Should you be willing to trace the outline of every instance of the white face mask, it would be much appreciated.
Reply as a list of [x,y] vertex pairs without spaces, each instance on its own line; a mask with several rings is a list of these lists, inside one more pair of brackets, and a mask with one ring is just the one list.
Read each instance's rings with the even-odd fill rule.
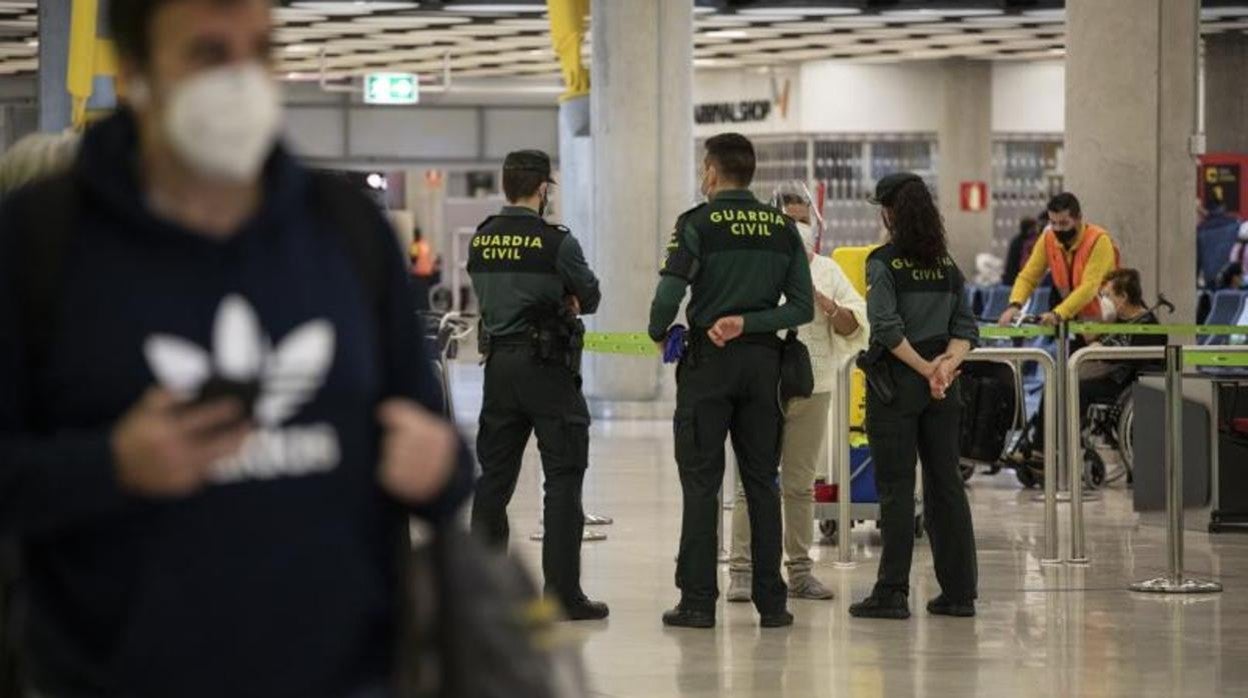
[[281,129],[282,113],[279,90],[266,67],[255,62],[214,69],[194,76],[176,85],[169,94],[164,121],[164,128],[171,145],[186,164],[204,176],[241,183],[253,180],[259,173],[271,151]]
[[807,250],[813,251],[815,246],[815,232],[812,226],[808,224],[796,220],[795,225]]
[[1099,298],[1102,318],[1103,322],[1115,322],[1117,319],[1117,312],[1114,304],[1111,299],[1106,296],[1102,295]]

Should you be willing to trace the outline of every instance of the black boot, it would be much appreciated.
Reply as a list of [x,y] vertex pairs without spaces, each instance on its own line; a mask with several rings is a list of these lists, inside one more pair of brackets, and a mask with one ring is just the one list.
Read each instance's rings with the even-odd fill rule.
[[716,622],[714,611],[699,611],[685,608],[678,605],[677,607],[664,613],[662,619],[664,625],[675,627],[700,628],[705,629],[714,627]]
[[872,595],[863,600],[850,606],[849,611],[852,616],[860,618],[893,619],[902,620],[910,618],[907,594],[895,591],[874,591]]
[[609,609],[606,603],[591,600],[583,596],[578,599],[564,603],[564,609],[567,620],[571,621],[592,620],[603,620],[609,616]]
[[931,600],[927,605],[927,609],[930,614],[969,618],[976,615],[975,605],[973,600],[958,602],[951,601],[942,594]]

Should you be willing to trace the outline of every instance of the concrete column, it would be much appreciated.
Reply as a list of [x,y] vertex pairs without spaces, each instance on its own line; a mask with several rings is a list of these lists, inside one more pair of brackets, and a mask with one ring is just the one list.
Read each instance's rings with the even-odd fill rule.
[[974,261],[976,254],[993,249],[993,218],[989,201],[981,211],[967,212],[960,210],[960,185],[964,182],[992,183],[992,67],[990,62],[952,59],[943,63],[943,105],[938,137],[939,177],[938,183],[939,205],[945,224],[951,254],[967,278],[973,278],[975,271]]
[[[587,246],[593,250],[591,262],[601,278],[605,300],[592,326],[601,331],[644,331],[663,247],[678,215],[693,204],[692,65],[692,3],[671,0],[594,0],[592,7],[593,56],[590,99],[592,134],[592,228]],[[660,365],[655,357],[589,356],[587,362],[587,395],[597,403],[649,402],[661,397]]]
[[67,81],[71,7],[71,0],[54,0],[38,3],[39,62],[38,81],[39,129],[45,132],[59,132],[71,126],[72,101],[66,87]]
[[1162,291],[1177,305],[1174,322],[1193,322],[1195,311],[1196,158],[1191,153],[1191,137],[1197,129],[1198,0],[1067,0],[1066,128],[1065,159],[1066,187],[1080,198],[1087,221],[1104,225],[1119,243],[1123,265],[1140,269],[1147,299]]
[[1208,151],[1212,153],[1248,153],[1248,33],[1229,33],[1210,35],[1205,40],[1205,129]]

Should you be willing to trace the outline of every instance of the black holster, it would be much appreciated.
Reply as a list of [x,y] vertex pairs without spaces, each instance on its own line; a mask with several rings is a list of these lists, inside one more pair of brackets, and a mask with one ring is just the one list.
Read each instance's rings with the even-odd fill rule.
[[890,351],[880,343],[872,342],[866,351],[860,352],[856,360],[856,364],[859,369],[863,370],[868,386],[885,406],[893,403],[896,397],[896,385],[889,359],[891,355]]
[[538,306],[529,314],[530,328],[530,337],[535,359],[542,363],[565,366],[576,375],[580,375],[584,342],[585,328],[583,322],[567,306]]

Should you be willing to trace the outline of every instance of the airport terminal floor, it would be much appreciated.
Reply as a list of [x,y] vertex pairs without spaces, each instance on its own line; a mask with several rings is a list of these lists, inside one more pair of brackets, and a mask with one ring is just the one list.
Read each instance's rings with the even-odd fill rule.
[[[611,604],[609,621],[571,626],[583,649],[595,697],[880,696],[1038,696],[1243,696],[1248,688],[1248,535],[1207,535],[1189,521],[1186,568],[1191,575],[1223,581],[1225,593],[1192,597],[1142,595],[1125,590],[1130,582],[1164,573],[1166,556],[1164,522],[1133,513],[1129,493],[1120,483],[1104,490],[1104,499],[1086,505],[1089,567],[1041,567],[1042,508],[1009,472],[976,475],[968,485],[975,523],[980,579],[979,615],[971,620],[929,616],[922,605],[938,593],[926,540],[916,546],[909,621],[851,619],[846,607],[871,591],[880,543],[872,525],[854,531],[854,569],[834,568],[835,546],[816,545],[816,574],[837,594],[834,601],[790,601],[796,624],[789,629],[761,630],[753,606],[720,602],[714,631],[663,628],[659,616],[677,600],[672,580],[682,507],[668,421],[598,421],[592,429],[585,495],[586,511],[614,517],[605,541],[584,544],[584,583],[586,592]],[[540,526],[539,457],[531,445],[512,506],[513,548],[537,568],[541,546],[527,539]],[[458,420],[471,434],[481,395],[479,368],[460,363],[454,373]],[[1064,547],[1069,505],[1061,505]],[[727,588],[727,566],[721,564],[720,590]]]

